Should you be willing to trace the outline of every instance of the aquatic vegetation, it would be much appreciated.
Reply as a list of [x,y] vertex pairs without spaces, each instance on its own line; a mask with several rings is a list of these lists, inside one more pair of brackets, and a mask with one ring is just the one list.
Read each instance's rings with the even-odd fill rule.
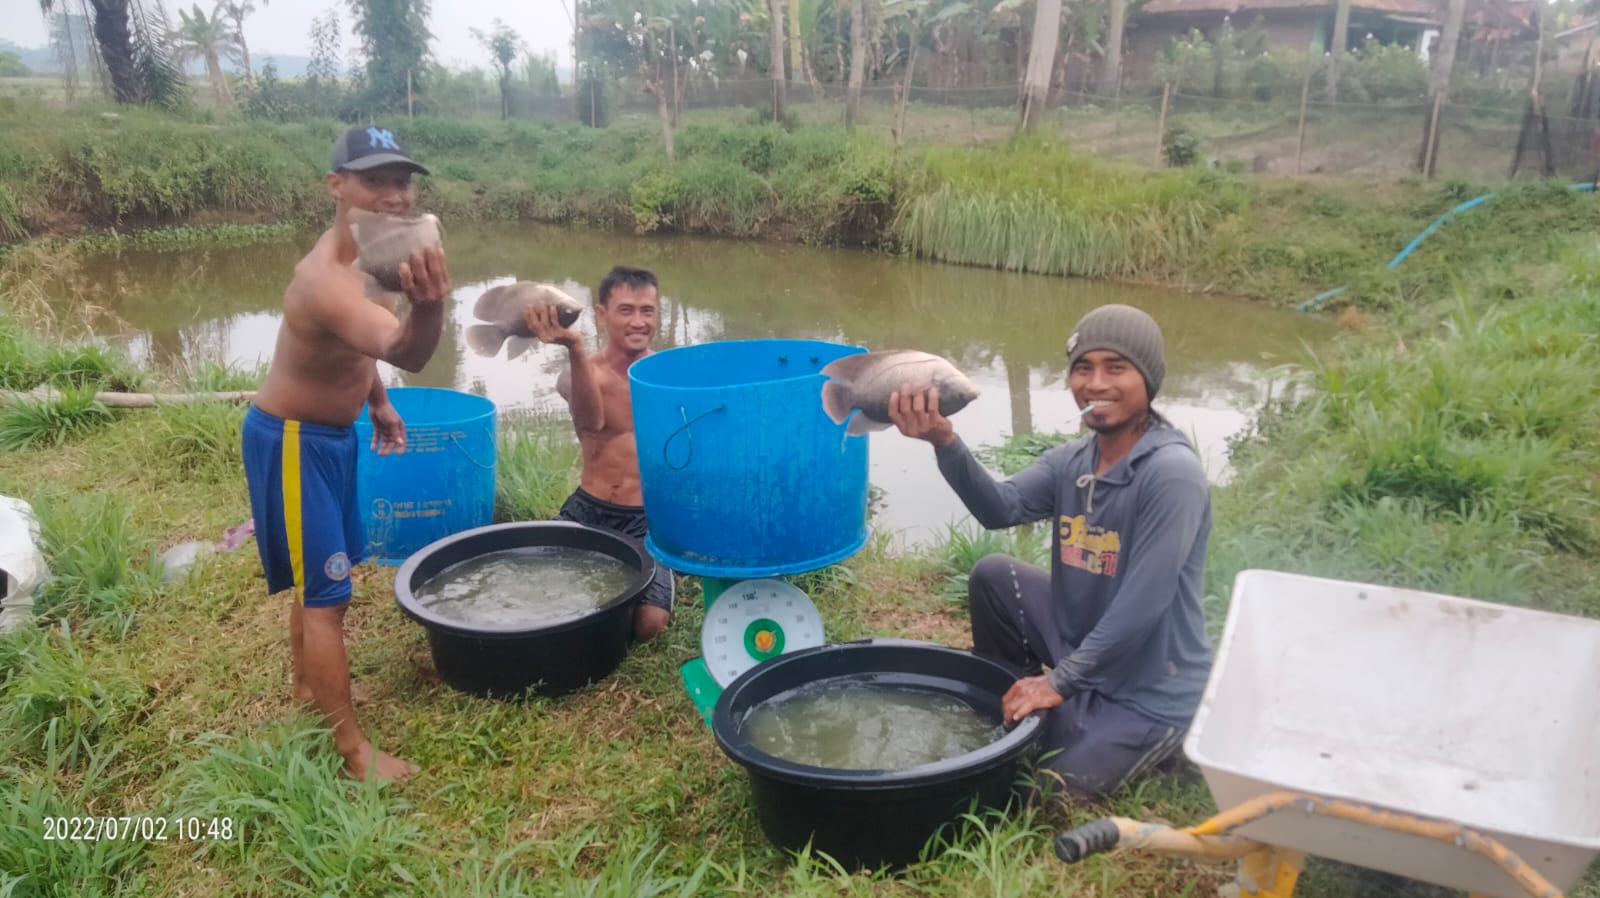
[[264,362],[253,369],[239,369],[227,364],[207,361],[195,364],[184,373],[181,384],[183,390],[191,392],[226,392],[255,390],[260,387],[267,373],[267,366]]
[[911,175],[893,229],[906,248],[917,254],[946,261],[1037,273],[1094,277],[1149,277],[1184,267],[1212,227],[1225,216],[1246,211],[1248,193],[1241,182],[1210,172],[1192,169],[1155,174],[1132,166],[1112,163],[1044,141],[1023,139],[1001,148],[925,151],[921,171]]

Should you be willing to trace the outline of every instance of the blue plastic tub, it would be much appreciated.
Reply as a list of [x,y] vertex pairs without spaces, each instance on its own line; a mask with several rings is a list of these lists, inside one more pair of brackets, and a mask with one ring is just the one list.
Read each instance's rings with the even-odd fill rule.
[[667,350],[643,357],[629,368],[638,457],[649,532],[644,545],[658,561],[683,574],[734,579],[779,576],[817,569],[851,556],[864,544],[867,535],[868,449],[866,436],[845,436],[843,425],[833,423],[823,411],[820,396],[824,378],[817,372],[835,359],[867,350],[830,342],[798,340],[719,341]]
[[365,407],[356,423],[359,446],[357,489],[359,506],[364,509],[368,559],[382,565],[397,566],[417,550],[441,538],[491,523],[494,506],[497,434],[495,405],[489,399],[460,391],[422,387],[389,388],[388,397],[406,424],[406,452],[379,457],[370,447],[373,429]]

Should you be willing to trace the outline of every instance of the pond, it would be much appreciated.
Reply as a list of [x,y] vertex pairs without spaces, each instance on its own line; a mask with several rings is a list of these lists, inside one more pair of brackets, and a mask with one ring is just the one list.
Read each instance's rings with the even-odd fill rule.
[[[821,339],[881,349],[917,349],[946,356],[979,384],[982,395],[952,420],[971,447],[1000,443],[1008,434],[1077,432],[1066,382],[1065,341],[1076,319],[1096,305],[1120,301],[1147,310],[1162,324],[1169,372],[1154,405],[1196,441],[1213,481],[1227,478],[1226,444],[1265,398],[1277,366],[1307,362],[1307,351],[1331,338],[1335,328],[1329,321],[1249,302],[1082,280],[1012,274],[859,251],[686,238],[650,238],[528,224],[451,225],[445,238],[457,301],[437,353],[424,370],[414,374],[379,365],[389,385],[448,387],[480,393],[508,414],[563,415],[555,384],[565,353],[541,345],[515,359],[478,357],[463,340],[475,299],[487,288],[519,279],[554,282],[585,303],[613,264],[646,265],[660,277],[662,306],[657,349],[717,340],[779,337]],[[134,332],[112,335],[137,362],[160,368],[209,360],[249,368],[270,359],[283,291],[295,263],[314,238],[307,236],[270,244],[176,252],[131,252],[87,260],[78,289],[128,322]],[[869,478],[883,493],[875,525],[904,547],[943,538],[951,522],[975,526],[936,470],[931,447],[890,430],[871,435]],[[595,347],[592,315],[579,323]]]

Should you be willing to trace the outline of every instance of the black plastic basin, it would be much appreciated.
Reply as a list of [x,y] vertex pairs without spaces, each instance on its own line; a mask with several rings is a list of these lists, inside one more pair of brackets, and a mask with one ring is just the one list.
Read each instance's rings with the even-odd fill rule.
[[[400,566],[395,583],[396,602],[403,613],[425,627],[433,661],[444,683],[456,689],[485,697],[510,698],[532,693],[558,697],[611,674],[626,655],[632,638],[632,611],[655,574],[655,562],[638,541],[616,532],[563,521],[498,523],[453,534],[419,549]],[[622,593],[585,616],[534,627],[471,625],[435,614],[419,604],[414,592],[447,567],[482,555],[510,549],[543,546],[567,547],[605,553],[639,572]]]
[[1002,738],[974,752],[930,764],[894,771],[841,770],[803,765],[780,759],[753,747],[738,729],[747,712],[768,698],[809,683],[835,679],[940,691],[961,699],[999,723],[1002,696],[1017,677],[995,661],[941,645],[897,639],[877,639],[802,650],[767,661],[745,672],[722,693],[713,712],[713,731],[718,744],[729,757],[746,768],[760,825],[771,842],[780,848],[799,851],[808,843],[850,868],[900,867],[916,861],[926,842],[945,825],[956,823],[977,798],[978,809],[1005,808],[1021,793],[1019,775],[1042,731],[1038,715],[1030,715]]

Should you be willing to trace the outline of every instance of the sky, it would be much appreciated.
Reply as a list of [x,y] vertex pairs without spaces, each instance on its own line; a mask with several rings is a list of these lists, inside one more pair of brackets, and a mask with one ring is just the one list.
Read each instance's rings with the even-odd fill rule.
[[[497,16],[520,34],[531,53],[556,57],[558,72],[571,72],[571,0],[432,0],[429,27],[435,37],[430,46],[436,58],[450,68],[487,67],[488,55],[470,33],[473,27],[488,30]],[[346,36],[343,59],[356,47],[347,0],[255,0],[258,10],[245,20],[244,33],[254,61],[276,54],[308,56],[310,52],[309,27],[311,20],[335,8]],[[0,0],[0,9],[13,14],[0,17],[0,36],[24,47],[44,47],[48,42],[46,26],[35,0]],[[178,9],[195,1],[163,0],[169,17],[176,21]],[[211,4],[202,1],[202,10]]]

